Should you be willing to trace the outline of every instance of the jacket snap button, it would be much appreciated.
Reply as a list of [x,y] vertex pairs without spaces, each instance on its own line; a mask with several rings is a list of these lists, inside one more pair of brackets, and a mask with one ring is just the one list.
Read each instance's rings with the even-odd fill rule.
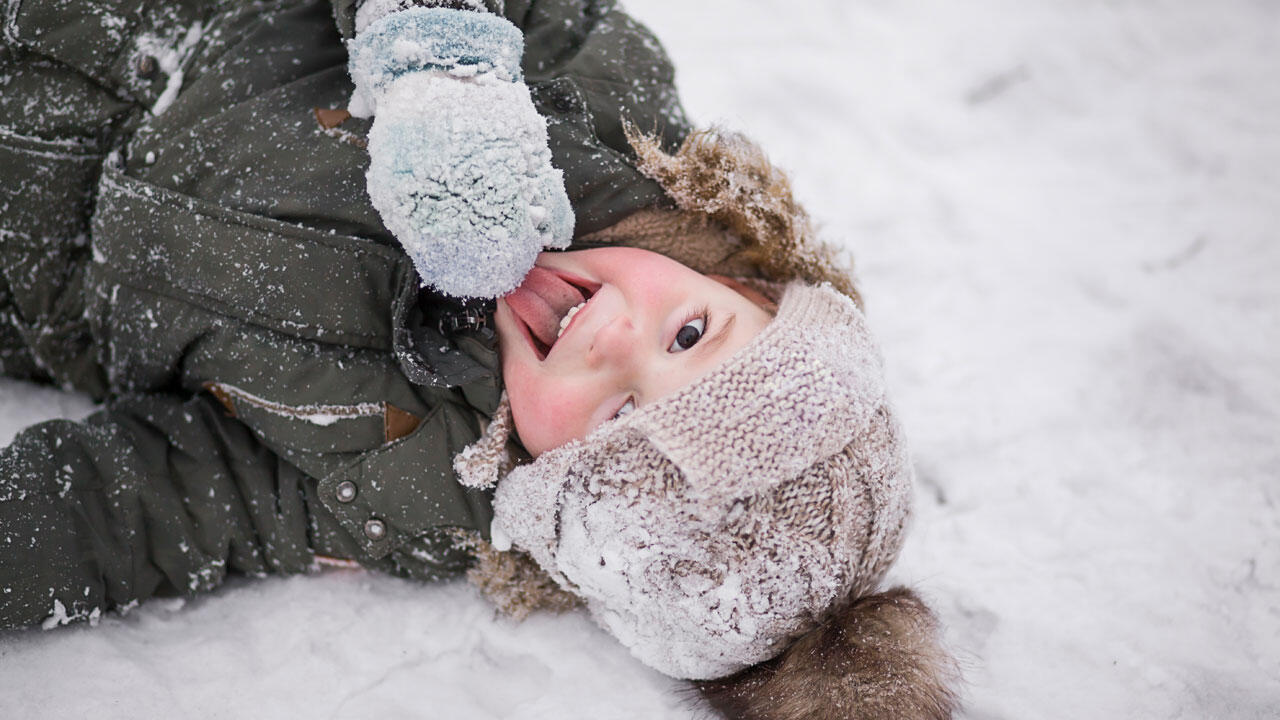
[[135,61],[135,72],[140,78],[147,79],[152,79],[155,75],[158,68],[158,61],[154,56],[148,55],[141,55]]
[[336,497],[339,502],[346,503],[352,502],[357,497],[357,487],[353,481],[342,481],[336,488]]
[[384,522],[376,518],[372,518],[365,522],[363,529],[367,538],[371,540],[376,541],[383,539],[386,535],[386,526]]

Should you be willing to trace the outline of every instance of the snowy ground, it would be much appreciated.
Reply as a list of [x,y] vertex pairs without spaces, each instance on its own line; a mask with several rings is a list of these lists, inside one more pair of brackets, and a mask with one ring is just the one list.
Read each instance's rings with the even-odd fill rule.
[[[968,718],[1275,718],[1280,711],[1280,278],[1280,4],[1254,1],[972,0],[968,2],[631,0],[631,10],[655,29],[676,59],[686,104],[700,122],[718,121],[755,136],[794,177],[798,192],[831,237],[852,250],[922,477],[916,526],[894,575],[929,596],[968,667]],[[98,627],[0,636],[0,717],[679,718],[700,716],[680,686],[639,665],[583,617],[539,617],[517,626],[499,619],[465,586],[424,587],[363,573],[337,572],[315,577],[236,582],[199,602],[150,604]],[[0,385],[0,433],[7,437],[33,420],[86,413],[81,400],[7,381]]]

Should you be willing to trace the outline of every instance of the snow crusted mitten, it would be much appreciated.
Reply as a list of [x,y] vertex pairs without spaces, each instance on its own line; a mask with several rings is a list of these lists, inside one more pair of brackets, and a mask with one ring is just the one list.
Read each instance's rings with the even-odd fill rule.
[[408,253],[425,284],[457,297],[498,297],[518,286],[543,247],[567,248],[575,223],[560,171],[552,166],[545,120],[536,111],[519,67],[524,45],[522,31],[503,18],[488,13],[439,8],[414,7],[383,16],[358,33],[349,46],[349,70],[356,87],[350,110],[353,115],[375,117],[367,139],[371,163],[366,178],[369,195],[382,220]]

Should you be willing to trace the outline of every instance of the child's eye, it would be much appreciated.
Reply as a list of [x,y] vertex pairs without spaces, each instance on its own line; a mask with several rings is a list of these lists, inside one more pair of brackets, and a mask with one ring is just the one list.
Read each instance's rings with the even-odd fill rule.
[[634,411],[636,407],[634,399],[628,398],[626,402],[622,405],[614,415],[613,419],[619,418]]
[[672,344],[668,350],[673,353],[681,352],[690,348],[697,344],[704,334],[706,323],[705,317],[697,317],[684,324],[678,331]]

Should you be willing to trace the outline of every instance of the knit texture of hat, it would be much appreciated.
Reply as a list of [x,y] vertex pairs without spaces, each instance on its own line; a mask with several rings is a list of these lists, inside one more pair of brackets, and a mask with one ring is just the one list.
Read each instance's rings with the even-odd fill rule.
[[[897,555],[908,516],[912,473],[904,442],[886,399],[880,357],[860,309],[847,297],[829,287],[793,282],[786,289],[774,320],[721,367],[669,396],[601,426],[586,438],[543,453],[535,461],[511,470],[500,482],[495,495],[494,546],[523,549],[561,586],[583,600],[595,619],[646,664],[674,677],[697,679],[721,677],[776,655],[795,637],[816,626],[843,598],[873,590]],[[473,466],[463,476],[478,477]]]

